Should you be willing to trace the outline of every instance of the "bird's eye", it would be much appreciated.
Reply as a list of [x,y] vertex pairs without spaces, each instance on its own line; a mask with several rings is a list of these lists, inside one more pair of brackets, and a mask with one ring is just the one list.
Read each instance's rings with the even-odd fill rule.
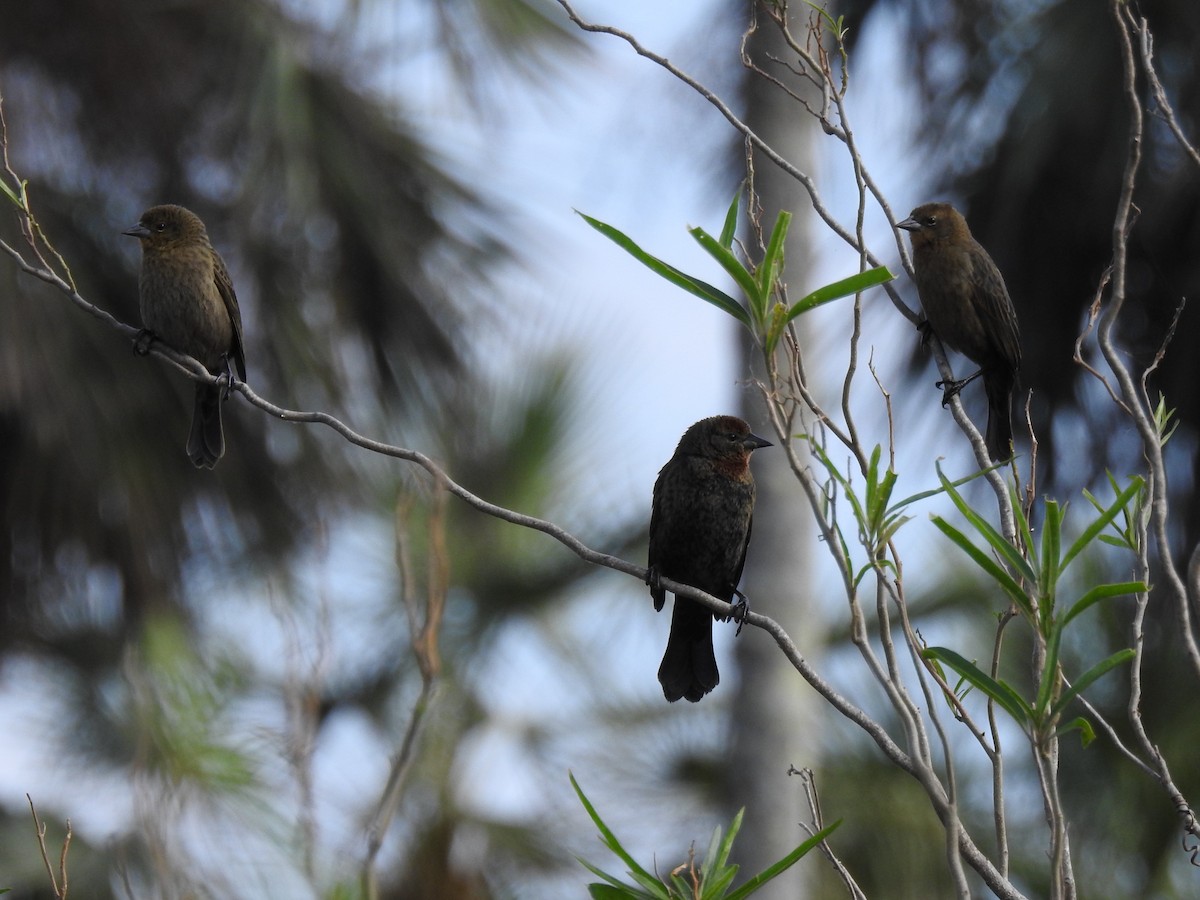
[[937,223],[937,217],[932,215],[931,215],[926,218],[925,223],[926,227],[934,227]]
[[158,232],[163,232],[166,227],[166,222],[159,222],[155,227]]

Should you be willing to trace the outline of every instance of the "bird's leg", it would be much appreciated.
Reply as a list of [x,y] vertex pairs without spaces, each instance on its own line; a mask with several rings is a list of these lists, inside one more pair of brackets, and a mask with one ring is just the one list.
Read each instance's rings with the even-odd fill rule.
[[656,611],[661,611],[665,601],[665,592],[660,581],[662,577],[657,565],[651,564],[647,570],[645,582],[650,588]]
[[733,593],[738,600],[732,604],[731,618],[738,626],[735,632],[735,637],[739,635],[745,623],[750,610],[748,600],[740,590],[735,588]]
[[934,333],[932,327],[927,318],[923,318],[917,323],[917,328],[920,338],[920,348],[924,350],[927,346],[930,338]]
[[221,376],[226,378],[223,387],[221,398],[223,402],[229,395],[236,380],[235,372],[228,353],[224,353],[221,358],[224,368]]
[[133,351],[140,356],[144,356],[148,354],[152,344],[159,339],[149,328],[141,328],[133,338]]
[[935,386],[943,389],[942,408],[946,407],[949,403],[951,399],[960,393],[962,389],[982,375],[982,368],[973,374],[964,379],[953,381],[938,381]]

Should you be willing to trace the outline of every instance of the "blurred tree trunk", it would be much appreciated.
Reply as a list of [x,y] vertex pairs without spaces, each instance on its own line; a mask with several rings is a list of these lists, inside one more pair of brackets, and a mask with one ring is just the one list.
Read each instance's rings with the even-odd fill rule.
[[[735,851],[745,876],[761,871],[807,838],[798,823],[809,819],[800,779],[788,775],[789,767],[816,767],[816,742],[810,738],[815,721],[815,697],[767,634],[745,631],[736,643],[740,678],[731,718],[733,761],[726,774],[733,807],[746,806],[746,815]],[[813,604],[811,552],[816,545],[811,518],[781,448],[770,448],[754,456],[757,496],[753,534],[743,586],[754,610],[778,620],[808,658],[822,647],[824,627]],[[811,170],[815,152],[812,121],[792,99],[766,80],[748,73],[744,77],[746,120],[753,130],[803,170]],[[798,184],[761,157],[755,157],[755,187],[761,199],[763,228],[769,229],[780,209],[803,211],[810,203]],[[789,275],[811,270],[806,215],[798,214],[792,222],[785,258]],[[806,897],[810,880],[803,862],[773,881],[760,895],[767,899]],[[790,56],[778,31],[765,23],[752,37],[747,49],[760,62],[769,53],[784,60]],[[746,417],[757,433],[775,441],[759,395],[751,391],[746,396]],[[765,378],[758,350],[744,341],[745,369]]]

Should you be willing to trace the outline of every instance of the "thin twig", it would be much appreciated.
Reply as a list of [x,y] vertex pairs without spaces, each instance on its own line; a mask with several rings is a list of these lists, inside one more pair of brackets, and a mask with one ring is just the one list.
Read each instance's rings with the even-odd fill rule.
[[67,900],[69,884],[67,865],[67,858],[70,844],[73,834],[70,820],[66,820],[66,832],[59,858],[57,878],[54,867],[51,862],[45,839],[47,827],[39,818],[31,796],[27,792],[26,795],[35,827],[35,832],[44,866],[51,883],[55,897],[59,900]]
[[[823,829],[825,825],[814,774],[810,768],[798,769],[789,766],[788,775],[799,775],[809,810],[810,823],[800,822],[800,827],[811,837]],[[867,896],[859,886],[843,862],[838,858],[828,840],[824,839],[818,845],[823,855],[833,867],[845,886],[852,900],[867,900]]]
[[401,596],[409,623],[410,641],[422,678],[421,690],[414,704],[400,745],[394,756],[386,784],[367,832],[367,851],[361,875],[364,896],[369,900],[376,900],[379,894],[376,861],[385,835],[398,810],[416,754],[416,746],[429,712],[436,704],[441,669],[438,642],[443,611],[448,589],[448,555],[445,542],[445,484],[439,481],[431,499],[428,527],[430,548],[424,602],[420,598],[411,557],[409,537],[412,505],[408,497],[398,496],[396,507],[396,562],[401,578]]

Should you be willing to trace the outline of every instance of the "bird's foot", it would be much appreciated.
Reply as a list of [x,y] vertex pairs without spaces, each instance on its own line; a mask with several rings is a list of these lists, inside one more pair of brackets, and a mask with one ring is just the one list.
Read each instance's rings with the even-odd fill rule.
[[220,375],[222,389],[221,396],[222,401],[228,398],[236,381],[236,377],[228,352],[221,357],[224,367],[224,372]]
[[739,635],[746,621],[750,610],[748,600],[744,594],[739,590],[735,589],[734,594],[737,599],[732,604],[731,617],[733,621],[737,623],[737,628],[735,632],[735,637]]
[[961,380],[946,381],[940,380],[934,386],[943,390],[943,395],[941,404],[944,409],[956,395],[957,396],[966,385],[970,379],[965,379]]
[[648,566],[645,582],[650,588],[656,611],[661,611],[665,600],[665,593],[661,583],[661,573],[656,565]]
[[146,328],[141,328],[134,337],[132,342],[133,350],[136,355],[143,356],[148,354],[153,343],[159,340],[157,336],[150,330]]
[[978,378],[984,373],[982,368],[971,375],[961,380],[942,381],[938,381],[935,386],[943,389],[942,408],[946,407],[952,399],[956,396],[969,384]]

